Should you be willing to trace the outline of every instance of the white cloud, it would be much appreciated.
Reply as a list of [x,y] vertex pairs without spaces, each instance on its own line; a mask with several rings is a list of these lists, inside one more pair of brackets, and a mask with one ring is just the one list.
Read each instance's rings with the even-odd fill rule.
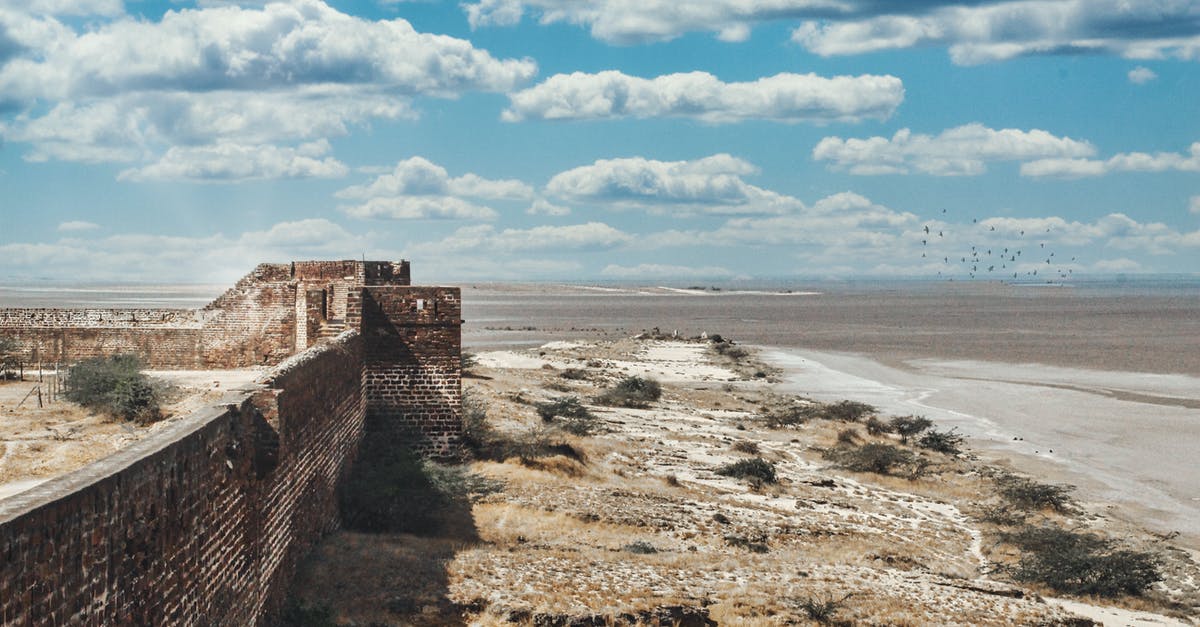
[[1194,3],[1181,0],[1018,0],[979,2],[928,0],[916,2],[881,2],[877,0],[693,0],[686,2],[607,0],[484,0],[463,5],[473,26],[517,24],[524,14],[536,14],[541,24],[566,23],[589,27],[593,37],[610,43],[630,44],[669,40],[690,32],[710,32],[723,41],[741,41],[748,37],[752,26],[760,22],[804,20],[794,32],[792,40],[821,55],[853,54],[926,45],[945,45],[956,63],[977,63],[1033,54],[1082,54],[1100,52],[1140,59],[1169,57],[1200,59],[1200,40],[1196,27],[1199,10]]
[[635,278],[727,278],[736,275],[731,270],[717,266],[706,266],[702,267],[656,264],[639,264],[635,266],[625,266],[614,264],[609,264],[601,270],[601,276],[630,279]]
[[498,217],[497,212],[489,207],[479,205],[457,198],[446,196],[402,196],[389,198],[383,197],[372,198],[359,205],[343,206],[338,208],[348,215],[358,218],[405,220],[413,219],[490,220]]
[[546,194],[578,204],[588,204],[618,208],[637,208],[657,213],[726,215],[749,214],[780,214],[792,211],[803,205],[796,199],[748,184],[741,177],[757,173],[757,169],[747,161],[725,154],[719,154],[692,161],[663,162],[639,157],[595,161],[592,165],[579,167],[557,174],[546,185]]
[[1115,258],[1117,259],[1100,260],[1092,264],[1091,269],[1096,272],[1106,273],[1125,272],[1137,272],[1143,270],[1143,265],[1137,261],[1126,258]]
[[533,188],[521,181],[509,179],[490,180],[471,173],[452,178],[444,168],[422,157],[412,157],[401,161],[389,172],[381,175],[367,184],[347,187],[335,193],[338,198],[365,201],[358,205],[341,207],[343,211],[354,217],[398,219],[494,219],[499,215],[491,208],[474,203],[467,199],[508,200],[532,200],[534,196]]
[[861,75],[826,78],[811,74],[780,74],[750,82],[724,83],[708,72],[677,73],[648,79],[626,75],[618,71],[606,71],[595,74],[577,73],[555,75],[538,85],[510,95],[511,105],[501,116],[506,121],[622,118],[689,117],[712,123],[727,123],[750,119],[763,119],[787,122],[850,122],[868,118],[887,119],[905,98],[902,81],[894,76]]
[[92,222],[77,220],[61,222],[57,228],[58,231],[63,232],[73,232],[93,230],[98,229],[99,225]]
[[1027,236],[1054,245],[1081,247],[1086,246],[1102,245],[1106,248],[1122,250],[1138,250],[1155,255],[1171,254],[1183,248],[1200,247],[1200,231],[1182,232],[1162,223],[1142,223],[1122,213],[1110,213],[1091,222],[1069,221],[1057,216],[1034,218],[1017,218],[1001,217],[989,218],[979,221],[978,229],[991,233],[993,226],[998,235],[1013,238]]
[[1033,159],[1047,157],[1076,157],[1093,155],[1095,150],[1091,143],[1053,135],[1044,130],[993,129],[974,123],[946,130],[935,136],[913,133],[908,129],[902,129],[889,138],[879,136],[863,139],[828,137],[821,140],[813,150],[813,159],[832,162],[835,168],[862,175],[909,173],[913,171],[939,176],[976,175],[985,171],[987,162]]
[[1196,195],[1191,197],[1189,203],[1189,210],[1191,213],[1200,215],[1200,195]]
[[1124,0],[1017,0],[976,5],[954,4],[931,10],[917,2],[909,12],[898,6],[884,9],[888,14],[870,15],[857,19],[808,20],[793,32],[793,41],[822,56],[854,54],[927,45],[946,45],[955,64],[973,64],[998,61],[1031,54],[1117,54],[1127,58],[1146,59],[1173,56],[1182,59],[1200,58],[1200,39],[1194,26],[1199,12],[1194,3],[1171,0],[1132,2]]
[[225,282],[237,279],[263,260],[284,261],[295,259],[343,259],[349,254],[364,254],[376,258],[395,258],[394,252],[380,250],[369,236],[356,235],[328,220],[318,218],[281,222],[261,231],[248,231],[232,237],[220,233],[186,237],[132,233],[85,239],[76,234],[50,243],[20,242],[0,245],[0,254],[6,261],[6,271],[16,276],[67,276],[80,280],[136,280],[210,282]]
[[1120,153],[1105,160],[1056,158],[1035,160],[1021,165],[1020,171],[1023,176],[1036,177],[1079,178],[1100,176],[1115,172],[1163,172],[1167,171],[1200,172],[1200,142],[1194,142],[1187,153],[1144,153],[1140,152]]
[[1141,85],[1151,81],[1158,77],[1155,72],[1143,66],[1138,66],[1128,72],[1127,77],[1130,82]]
[[490,225],[475,225],[460,228],[448,237],[440,241],[416,245],[413,249],[419,252],[451,252],[492,251],[506,254],[539,251],[572,251],[577,252],[610,250],[627,244],[632,240],[632,236],[599,221],[581,224],[561,226],[542,225],[526,229],[497,229]]
[[330,149],[329,142],[322,140],[295,148],[227,143],[195,147],[171,147],[158,162],[144,167],[124,170],[118,176],[118,180],[138,181],[155,180],[178,180],[204,182],[232,182],[265,179],[310,178],[335,178],[344,176],[349,170],[346,166],[332,157],[323,157]]
[[[159,159],[173,163],[181,154],[164,155],[171,147],[198,152],[219,144],[254,146],[259,153],[349,133],[349,127],[377,119],[414,118],[413,96],[455,97],[470,91],[509,91],[532,79],[537,69],[530,59],[497,59],[463,39],[418,32],[403,19],[373,21],[345,14],[317,0],[295,0],[251,8],[227,5],[167,12],[158,22],[125,17],[89,25],[82,32],[54,18],[0,8],[0,32],[14,40],[14,56],[0,66],[0,107],[22,111],[0,129],[4,141],[30,145],[26,159],[98,162],[149,162],[131,170],[153,172]],[[244,162],[204,168],[213,171],[243,169]],[[276,168],[283,176],[295,176],[296,168]],[[299,169],[320,170],[311,163]]]
[[563,216],[571,214],[571,209],[564,206],[556,205],[542,198],[536,198],[526,212],[527,214],[532,215]]

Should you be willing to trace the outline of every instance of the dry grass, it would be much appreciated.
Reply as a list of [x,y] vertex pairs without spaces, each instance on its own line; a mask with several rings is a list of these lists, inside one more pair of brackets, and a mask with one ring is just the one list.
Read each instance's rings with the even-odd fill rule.
[[[459,608],[470,624],[489,625],[580,620],[651,624],[650,616],[690,608],[724,625],[813,624],[804,603],[846,598],[837,608],[833,620],[857,624],[917,625],[954,623],[978,625],[1051,623],[1069,617],[1066,611],[1016,595],[1012,586],[986,578],[987,558],[1006,559],[988,539],[993,528],[965,515],[995,486],[966,460],[934,455],[928,476],[912,479],[831,470],[818,449],[833,446],[845,422],[815,420],[786,432],[748,429],[770,391],[756,383],[740,382],[727,391],[723,384],[666,385],[664,400],[649,410],[592,408],[608,428],[604,434],[570,440],[584,460],[550,458],[539,468],[515,460],[475,462],[470,470],[505,483],[505,490],[474,505],[471,518],[481,542],[472,546],[444,542],[423,556],[431,563],[413,570],[444,579],[436,600],[417,589],[418,604],[443,617],[445,608]],[[531,406],[509,400],[520,389],[528,400],[539,401],[538,385],[557,377],[560,371],[487,369],[483,393],[491,402],[489,413],[498,429],[527,429],[539,422]],[[588,362],[610,365],[588,368],[588,378],[577,380],[581,398],[626,376],[616,369],[644,349],[638,343],[620,342],[553,352],[556,367],[581,367]],[[712,469],[757,454],[775,464],[779,483],[757,491],[747,482],[715,475]],[[897,437],[858,432],[863,442],[899,443]],[[767,553],[753,552],[730,537],[765,545]],[[655,547],[653,553],[626,550],[633,542]],[[383,624],[409,624],[390,616],[375,615]]]

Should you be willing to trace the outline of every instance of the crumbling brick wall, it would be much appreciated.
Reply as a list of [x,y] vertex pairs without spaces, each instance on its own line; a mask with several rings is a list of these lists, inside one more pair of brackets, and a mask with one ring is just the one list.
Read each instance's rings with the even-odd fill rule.
[[352,461],[363,432],[364,405],[361,390],[362,341],[352,332],[283,363],[261,389],[231,394],[226,407],[205,411],[179,421],[109,458],[0,502],[0,625],[82,624],[239,625],[263,623],[280,609],[297,561],[321,535],[337,526],[336,486]]
[[461,398],[461,296],[459,288],[374,286],[362,289],[362,332],[364,340],[364,388],[368,418],[373,428],[399,429],[411,433],[414,446],[424,455],[451,459],[460,456],[462,441]]
[[347,328],[360,327],[359,290],[363,285],[407,285],[410,279],[409,262],[359,261],[300,261],[289,264],[262,264],[201,310],[157,309],[0,309],[0,334],[16,338],[23,346],[23,359],[30,364],[70,363],[90,357],[120,353],[136,353],[152,368],[231,368],[275,364],[317,342],[320,327],[335,318],[338,326],[325,337]]

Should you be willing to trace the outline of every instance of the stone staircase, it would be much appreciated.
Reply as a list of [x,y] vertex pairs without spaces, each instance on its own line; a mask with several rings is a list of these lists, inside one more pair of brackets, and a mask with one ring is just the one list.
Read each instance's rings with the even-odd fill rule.
[[317,332],[316,342],[322,342],[333,338],[345,331],[347,327],[344,319],[331,319],[322,323]]

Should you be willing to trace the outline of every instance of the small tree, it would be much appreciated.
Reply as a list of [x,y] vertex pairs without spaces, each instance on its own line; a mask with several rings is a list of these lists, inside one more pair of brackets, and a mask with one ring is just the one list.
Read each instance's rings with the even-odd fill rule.
[[910,437],[914,436],[931,427],[933,423],[928,419],[922,416],[908,415],[910,416],[900,416],[892,418],[890,422],[893,431],[901,436],[901,442],[907,444]]
[[951,455],[955,455],[961,452],[961,446],[965,438],[953,429],[947,431],[932,430],[925,432],[917,442],[919,447]]

